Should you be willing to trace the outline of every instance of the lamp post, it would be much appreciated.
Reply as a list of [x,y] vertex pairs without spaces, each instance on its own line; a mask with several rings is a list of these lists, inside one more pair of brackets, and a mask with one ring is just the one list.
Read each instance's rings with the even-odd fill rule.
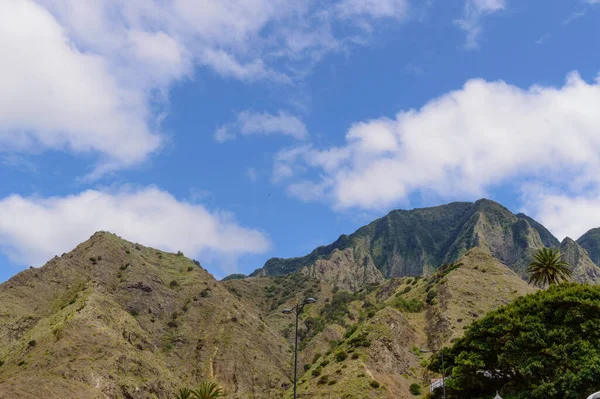
[[421,349],[420,352],[423,353],[436,353],[440,352],[441,354],[442,368],[442,380],[443,394],[443,398],[446,399],[445,377],[445,371],[444,360],[443,349],[437,350],[429,350]]
[[289,309],[282,309],[284,314],[295,314],[295,336],[294,359],[294,393],[293,397],[296,399],[297,395],[296,391],[297,383],[297,365],[298,343],[298,326],[299,316],[304,308],[308,304],[316,303],[316,299],[309,297],[304,300],[301,304],[297,304],[293,308]]

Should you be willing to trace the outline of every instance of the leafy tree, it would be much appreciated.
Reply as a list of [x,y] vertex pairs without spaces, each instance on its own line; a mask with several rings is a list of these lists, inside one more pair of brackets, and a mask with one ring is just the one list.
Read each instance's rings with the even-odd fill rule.
[[187,388],[182,388],[175,394],[174,399],[192,399],[192,391]]
[[[513,399],[580,399],[600,389],[600,287],[570,283],[552,286],[547,290],[522,297],[510,304],[490,313],[470,326],[465,335],[450,348],[444,351],[446,370],[451,377],[447,381],[448,398],[492,398],[497,389],[505,397]],[[440,357],[434,357],[428,368],[437,372],[441,371]]]
[[422,387],[418,384],[414,383],[412,384],[411,384],[409,389],[410,393],[416,396],[421,395],[422,393]]
[[222,389],[219,385],[213,382],[208,382],[204,381],[206,382],[201,383],[199,387],[194,392],[193,390],[194,399],[214,399],[219,398],[224,396]]
[[550,248],[540,248],[534,256],[534,260],[529,266],[527,270],[529,277],[528,283],[542,288],[548,285],[558,284],[563,281],[568,281],[572,274],[572,271],[569,264],[561,259],[561,255],[560,251]]

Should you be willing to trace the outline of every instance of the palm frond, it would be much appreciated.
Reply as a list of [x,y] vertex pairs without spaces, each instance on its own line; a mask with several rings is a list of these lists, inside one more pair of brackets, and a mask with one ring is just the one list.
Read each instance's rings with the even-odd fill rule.
[[214,399],[219,398],[224,396],[222,389],[219,385],[213,382],[209,382],[205,381],[206,382],[201,383],[197,390],[193,390],[194,399]]
[[558,284],[564,281],[568,281],[573,273],[570,265],[562,259],[562,255],[559,250],[551,248],[541,248],[536,253],[533,260],[527,269],[529,276],[528,283],[541,288],[549,285]]

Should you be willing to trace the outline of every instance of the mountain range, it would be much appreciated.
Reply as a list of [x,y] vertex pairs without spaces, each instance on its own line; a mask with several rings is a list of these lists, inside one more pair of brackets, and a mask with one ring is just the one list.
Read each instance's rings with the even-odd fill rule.
[[306,256],[288,259],[274,258],[267,261],[263,267],[253,272],[250,276],[278,276],[299,271],[312,277],[324,279],[347,289],[356,289],[371,283],[379,283],[393,277],[413,277],[430,274],[442,264],[454,262],[474,247],[483,249],[521,276],[525,276],[526,268],[538,247],[559,247],[574,267],[576,280],[582,282],[592,282],[598,279],[600,270],[595,262],[600,262],[600,229],[593,229],[576,241],[566,237],[561,244],[542,224],[523,214],[514,214],[500,204],[483,198],[475,203],[457,202],[436,207],[408,210],[396,210],[348,235],[342,235],[333,243],[316,249]]
[[219,282],[199,264],[181,253],[165,252],[134,243],[107,232],[98,232],[70,252],[53,258],[44,267],[27,269],[0,285],[0,399],[25,397],[158,399],[172,398],[175,391],[207,380],[219,382],[228,398],[291,398],[294,319],[281,311],[309,296],[318,302],[306,307],[300,318],[299,398],[415,398],[413,384],[426,392],[429,379],[435,377],[424,368],[427,358],[419,348],[436,349],[455,341],[472,321],[518,297],[536,291],[522,278],[535,250],[543,246],[558,247],[573,268],[575,281],[596,284],[600,279],[600,229],[591,230],[576,241],[566,237],[561,244],[544,226],[524,214],[514,214],[494,201],[482,200],[473,203],[459,202],[432,208],[395,211],[303,257],[289,259],[273,258],[249,277],[237,275]]

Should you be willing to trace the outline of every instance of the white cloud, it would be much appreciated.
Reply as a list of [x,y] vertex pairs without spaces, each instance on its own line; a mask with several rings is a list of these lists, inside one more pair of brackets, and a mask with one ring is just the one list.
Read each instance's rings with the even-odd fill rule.
[[137,164],[160,146],[160,138],[149,128],[145,100],[139,92],[119,85],[102,57],[78,51],[66,37],[61,27],[47,11],[28,0],[18,1],[9,0],[0,2],[0,49],[3,61],[0,65],[0,144],[4,150],[25,151],[53,148],[65,149],[79,153],[95,151],[105,156],[102,168],[109,169]]
[[17,263],[39,265],[58,253],[69,251],[96,231],[108,230],[129,240],[172,252],[181,250],[188,256],[203,257],[207,256],[230,260],[244,254],[262,253],[269,249],[270,243],[263,233],[240,226],[227,212],[211,212],[200,205],[179,201],[170,194],[151,186],[138,189],[123,188],[110,192],[91,190],[64,197],[37,198],[14,195],[0,200],[0,249]]
[[600,193],[592,193],[584,195],[570,195],[558,192],[549,192],[542,190],[540,191],[530,192],[523,207],[523,211],[529,214],[541,223],[552,232],[555,236],[561,240],[567,237],[576,240],[592,228],[600,227]]
[[[405,19],[406,0],[333,1],[325,4],[308,0],[296,2],[284,0],[176,0],[133,0],[124,2],[116,0],[5,0],[0,3],[0,53],[4,62],[0,66],[0,146],[11,151],[38,153],[49,149],[98,155],[99,161],[90,177],[142,163],[161,146],[160,121],[163,116],[160,106],[168,97],[168,90],[174,82],[191,75],[196,67],[207,67],[221,75],[249,82],[265,79],[285,84],[293,83],[328,52],[346,50],[350,44],[365,43],[359,39],[370,32],[370,25],[383,18]],[[287,134],[303,135],[298,125]]]
[[318,150],[308,145],[282,151],[275,159],[274,181],[286,182],[293,195],[298,192],[297,184],[306,189],[312,181],[312,199],[327,198],[337,208],[353,208],[376,209],[406,201],[414,193],[431,193],[446,198],[484,196],[492,186],[528,179],[563,185],[571,190],[582,190],[592,185],[600,185],[600,115],[597,111],[600,101],[600,78],[588,84],[576,73],[571,73],[562,87],[533,87],[522,89],[501,81],[490,82],[479,79],[470,80],[462,88],[432,100],[421,108],[402,111],[394,119],[382,118],[355,124],[347,132],[345,145]]
[[215,132],[214,137],[216,141],[222,142],[236,138],[235,131],[242,135],[269,135],[278,134],[290,136],[299,139],[306,139],[309,135],[306,127],[302,121],[296,117],[284,111],[279,111],[277,116],[266,112],[260,113],[248,110],[237,113],[235,122],[224,125],[218,128]]
[[466,32],[467,38],[466,36],[465,48],[470,49],[476,49],[479,45],[479,39],[482,32],[481,20],[488,15],[498,12],[506,8],[506,0],[466,0],[464,8],[464,13],[462,18],[455,21],[455,22],[460,28]]

